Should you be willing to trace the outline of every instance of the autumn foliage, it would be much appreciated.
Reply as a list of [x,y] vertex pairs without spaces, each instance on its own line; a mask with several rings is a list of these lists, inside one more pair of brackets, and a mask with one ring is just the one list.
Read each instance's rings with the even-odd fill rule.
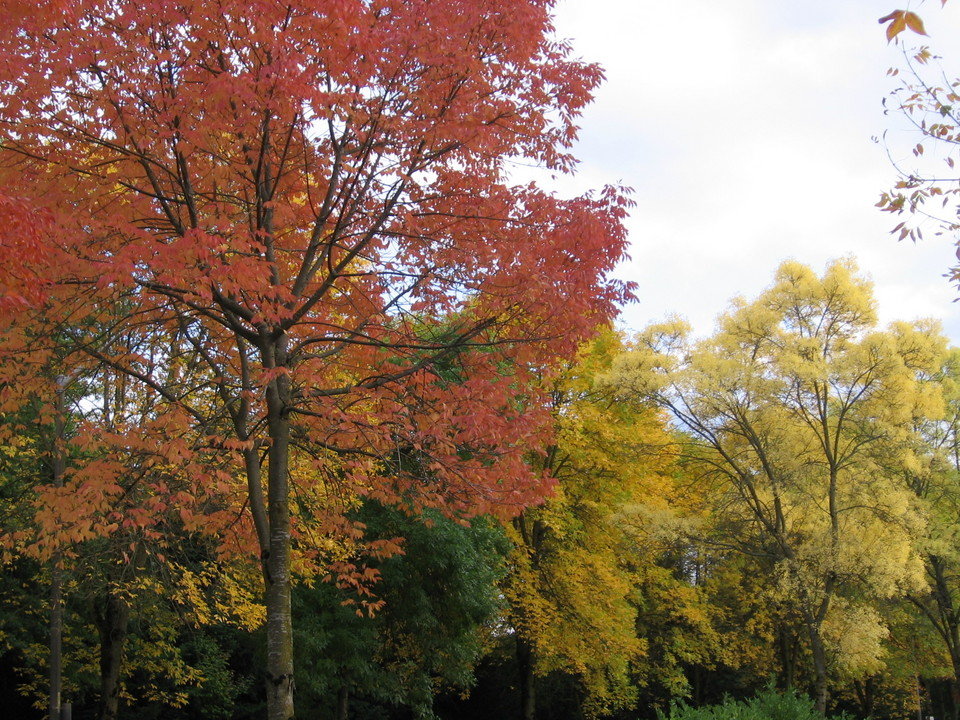
[[[196,417],[210,415],[212,403],[231,417],[225,429],[241,443],[252,442],[257,408],[248,396],[284,377],[292,389],[298,424],[317,428],[323,445],[381,453],[399,437],[447,455],[457,447],[497,442],[489,430],[507,401],[506,388],[517,381],[496,364],[509,354],[512,374],[550,354],[571,349],[576,338],[624,297],[623,288],[600,279],[622,252],[624,200],[612,189],[595,198],[561,201],[533,188],[508,185],[505,162],[523,157],[568,171],[573,119],[600,77],[597,68],[565,60],[565,48],[545,43],[546,9],[540,2],[451,9],[440,3],[264,4],[207,6],[76,3],[47,17],[44,5],[21,18],[25,32],[10,37],[23,61],[5,65],[3,165],[27,201],[60,224],[45,248],[22,232],[6,248],[25,258],[25,272],[64,285],[69,322],[90,324],[122,305],[112,323],[158,331],[172,352],[154,359],[113,355],[102,347],[85,349]],[[441,392],[469,404],[483,384],[483,404],[438,407],[430,366],[456,346],[498,347],[498,353],[456,353],[465,382],[445,385]],[[183,390],[156,374],[189,357],[205,364],[209,374]],[[468,463],[460,462],[456,475],[434,468],[452,486],[465,483]],[[512,502],[509,484],[487,500]],[[43,250],[69,258],[51,269]],[[283,341],[283,359],[268,350]]]
[[616,188],[568,201],[509,180],[509,162],[522,159],[562,173],[572,170],[573,122],[601,77],[599,68],[569,59],[567,46],[550,41],[549,2],[510,0],[496,3],[464,2],[82,2],[6,6],[12,19],[1,34],[0,166],[29,212],[19,214],[37,236],[4,233],[6,252],[28,245],[21,273],[5,283],[5,305],[24,305],[4,339],[4,358],[30,353],[58,376],[111,372],[147,398],[153,423],[168,423],[164,455],[179,454],[182,468],[216,448],[233,464],[191,474],[205,486],[246,488],[236,510],[255,528],[267,589],[271,718],[292,716],[289,599],[293,543],[323,565],[293,517],[311,518],[314,535],[338,534],[349,498],[367,496],[412,507],[439,506],[458,513],[514,512],[541,496],[548,485],[523,462],[523,451],[548,429],[541,403],[516,401],[531,372],[568,352],[627,295],[626,287],[604,277],[623,254],[625,199]]
[[[921,710],[916,679],[945,679],[960,689],[957,601],[957,363],[933,322],[877,328],[869,284],[844,260],[820,275],[789,262],[756,301],[736,300],[713,337],[694,343],[675,321],[630,337],[610,325],[634,287],[610,276],[626,249],[627,190],[611,186],[569,199],[517,179],[522,164],[560,176],[575,171],[576,121],[603,75],[552,35],[552,0],[52,0],[0,2],[0,612],[0,680],[60,720],[60,697],[74,697],[103,720],[143,711],[175,718],[294,717],[294,677],[303,692],[300,714],[344,720],[361,712],[432,717],[653,715],[679,696],[706,703],[729,687],[750,694],[774,668],[781,687],[810,689],[820,710],[858,698],[862,716],[874,715],[876,687],[896,696],[896,707]],[[942,192],[915,179],[884,198],[884,209],[901,213]],[[920,94],[912,107],[941,112],[947,140],[957,139],[947,96]],[[887,15],[888,38],[926,31],[914,11]]]

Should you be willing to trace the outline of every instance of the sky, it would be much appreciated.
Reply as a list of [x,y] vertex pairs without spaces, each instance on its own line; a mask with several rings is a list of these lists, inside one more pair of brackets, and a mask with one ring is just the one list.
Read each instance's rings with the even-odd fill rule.
[[902,63],[901,48],[888,44],[878,18],[897,8],[914,9],[923,17],[930,38],[907,37],[907,48],[927,44],[944,55],[944,67],[960,76],[960,2],[901,0],[682,0],[558,0],[556,34],[573,42],[575,55],[602,64],[608,78],[583,116],[576,154],[582,160],[576,177],[562,180],[557,191],[572,194],[613,182],[630,186],[637,204],[628,223],[632,258],[616,275],[636,282],[639,301],[624,310],[622,325],[637,330],[674,312],[688,319],[699,336],[711,333],[716,318],[736,295],[752,298],[772,282],[777,265],[790,258],[821,271],[830,259],[854,255],[862,272],[874,281],[881,322],[929,317],[940,318],[953,344],[960,345],[960,303],[953,303],[959,292],[943,275],[957,260],[949,239],[898,242],[889,232],[898,221],[874,207],[881,193],[897,180],[884,144],[874,141],[889,130],[887,146],[897,159],[907,159],[915,141],[898,116],[884,116],[881,100],[896,87],[886,69]]

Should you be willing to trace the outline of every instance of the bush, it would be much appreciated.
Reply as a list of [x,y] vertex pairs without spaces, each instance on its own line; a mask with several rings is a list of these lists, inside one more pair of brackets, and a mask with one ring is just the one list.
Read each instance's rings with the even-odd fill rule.
[[[736,701],[728,698],[721,704],[696,708],[688,706],[682,702],[672,705],[669,715],[665,715],[658,711],[658,720],[824,720],[823,716],[817,712],[811,699],[792,692],[782,693],[772,689],[766,689],[752,698],[742,701]],[[850,720],[846,713],[839,716],[834,716],[831,720]]]

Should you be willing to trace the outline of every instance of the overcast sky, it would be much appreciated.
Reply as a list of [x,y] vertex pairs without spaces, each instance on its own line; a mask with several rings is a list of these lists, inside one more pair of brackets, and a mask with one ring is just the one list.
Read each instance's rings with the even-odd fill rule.
[[[572,39],[577,55],[603,65],[608,78],[582,120],[579,176],[563,188],[566,192],[618,181],[634,189],[637,205],[629,222],[632,259],[619,274],[638,283],[639,302],[624,311],[624,325],[636,329],[675,312],[687,317],[699,334],[710,333],[716,316],[738,293],[750,298],[770,283],[778,264],[789,257],[821,270],[829,259],[852,254],[875,283],[882,321],[932,316],[941,319],[954,344],[960,345],[960,303],[952,303],[958,293],[942,275],[956,260],[953,247],[946,240],[898,243],[888,232],[896,221],[873,207],[881,193],[896,179],[883,147],[871,139],[903,124],[882,114],[881,99],[895,87],[885,69],[901,62],[899,48],[887,44],[877,18],[900,6],[918,10],[926,23],[931,48],[945,53],[947,68],[960,69],[960,0],[946,4],[900,0],[682,0],[558,0],[557,35]],[[902,130],[892,143],[899,153],[911,145]],[[924,40],[913,34],[906,42],[913,47]]]

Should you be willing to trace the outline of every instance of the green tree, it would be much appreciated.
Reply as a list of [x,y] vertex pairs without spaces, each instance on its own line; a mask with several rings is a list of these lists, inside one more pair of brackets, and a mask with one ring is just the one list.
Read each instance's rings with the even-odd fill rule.
[[[297,648],[303,670],[297,679],[303,707],[319,716],[347,720],[350,697],[361,702],[408,707],[416,718],[433,718],[433,697],[441,691],[466,692],[473,683],[473,670],[484,649],[501,605],[496,584],[505,570],[506,539],[498,522],[480,517],[467,526],[430,510],[415,518],[375,502],[368,502],[356,512],[370,538],[397,539],[404,551],[386,558],[366,560],[379,577],[371,590],[382,603],[376,613],[364,612],[349,588],[338,587],[331,581],[295,588],[294,605],[298,620]],[[329,698],[337,698],[336,707]]]

